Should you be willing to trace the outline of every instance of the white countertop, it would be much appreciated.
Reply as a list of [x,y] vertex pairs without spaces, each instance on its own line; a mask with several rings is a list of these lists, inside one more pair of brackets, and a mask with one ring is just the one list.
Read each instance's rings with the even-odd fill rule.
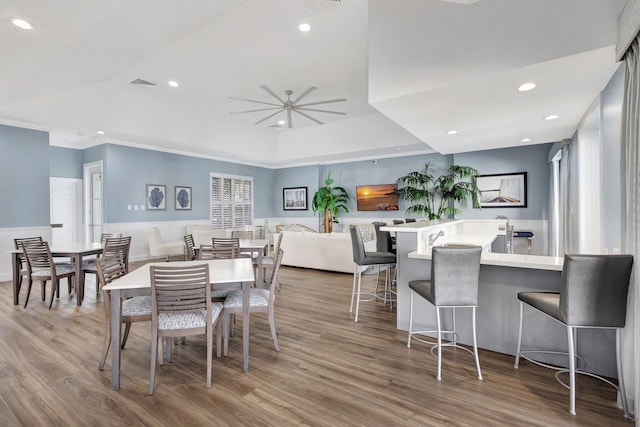
[[[483,252],[481,258],[481,265],[490,265],[510,267],[544,270],[557,271],[562,271],[564,257],[539,256],[535,255],[513,254]],[[414,259],[422,259],[431,260],[431,253],[421,253],[414,251],[408,254],[408,257]]]

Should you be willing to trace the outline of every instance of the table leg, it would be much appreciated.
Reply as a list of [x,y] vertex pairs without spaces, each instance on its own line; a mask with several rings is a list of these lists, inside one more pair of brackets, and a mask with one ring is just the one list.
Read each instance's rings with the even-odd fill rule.
[[263,252],[261,249],[259,252],[258,250],[257,263],[257,268],[256,287],[264,288],[264,277],[263,256]]
[[21,263],[20,257],[20,253],[13,253],[12,256],[13,281],[13,301],[14,305],[19,305],[19,296],[20,286],[19,286]]
[[242,287],[243,301],[243,371],[248,373],[249,367],[249,312],[249,295],[251,283],[249,282],[243,282],[241,286]]
[[121,329],[121,295],[120,290],[112,290],[110,294],[111,302],[111,342],[112,364],[112,390],[120,390],[120,377],[121,355],[120,343]]
[[75,258],[75,262],[76,282],[77,288],[76,292],[77,300],[77,306],[81,305],[84,295],[84,274],[82,274],[82,255],[78,254]]

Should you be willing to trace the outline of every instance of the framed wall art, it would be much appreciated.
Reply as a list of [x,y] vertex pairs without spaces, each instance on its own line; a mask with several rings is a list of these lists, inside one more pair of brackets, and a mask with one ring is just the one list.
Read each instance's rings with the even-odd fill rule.
[[484,175],[478,176],[476,182],[480,192],[480,204],[482,208],[527,208],[527,172],[517,172],[519,173],[502,174]]
[[192,188],[185,186],[175,186],[175,210],[192,210]]
[[283,188],[283,210],[308,210],[307,201],[307,187],[296,187],[294,188]]
[[166,210],[166,185],[148,184],[146,186],[146,206],[147,210]]

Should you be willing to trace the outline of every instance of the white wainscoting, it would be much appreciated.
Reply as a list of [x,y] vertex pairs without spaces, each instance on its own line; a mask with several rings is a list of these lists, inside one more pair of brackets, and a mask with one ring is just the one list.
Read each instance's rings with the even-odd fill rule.
[[8,281],[12,280],[12,268],[10,251],[14,249],[14,238],[21,238],[41,236],[43,240],[50,241],[51,239],[51,228],[48,224],[47,226],[31,227],[0,228],[0,281]]

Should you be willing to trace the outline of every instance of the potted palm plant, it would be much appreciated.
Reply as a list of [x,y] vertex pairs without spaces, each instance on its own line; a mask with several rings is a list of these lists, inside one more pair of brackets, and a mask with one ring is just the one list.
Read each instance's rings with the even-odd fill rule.
[[413,204],[406,209],[406,214],[416,214],[424,216],[431,220],[451,218],[462,211],[455,207],[455,202],[465,204],[471,199],[474,208],[480,208],[479,199],[480,192],[476,184],[477,170],[470,167],[458,165],[451,165],[445,174],[437,176],[431,162],[427,162],[421,170],[412,172],[397,179],[398,186],[397,195]]
[[331,172],[328,172],[328,176],[325,180],[325,186],[319,188],[313,196],[312,205],[312,209],[314,213],[319,211],[323,213],[323,231],[330,233],[333,229],[333,223],[338,223],[338,219],[339,211],[349,212],[347,203],[351,200],[345,188],[338,186],[333,186],[334,181],[331,177]]

